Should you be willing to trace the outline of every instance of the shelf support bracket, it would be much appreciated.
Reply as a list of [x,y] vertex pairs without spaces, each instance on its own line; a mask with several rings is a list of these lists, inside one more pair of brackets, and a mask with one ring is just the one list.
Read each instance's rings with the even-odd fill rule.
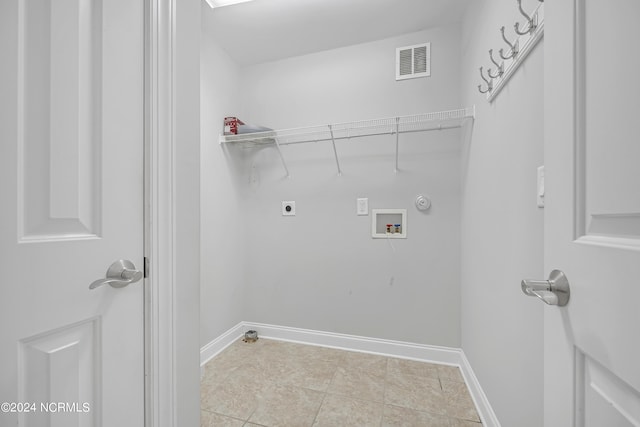
[[286,177],[289,178],[290,176],[290,174],[287,166],[282,153],[281,150],[280,145],[277,138],[274,138],[275,145],[281,160],[281,161],[286,173]]
[[342,174],[340,166],[336,148],[334,134],[333,130],[332,125],[328,125],[331,137],[333,149],[337,167],[338,172],[338,176],[341,176]]
[[394,173],[398,173],[399,169],[398,167],[399,163],[399,126],[400,118],[396,116],[395,132],[396,136],[396,140],[395,161],[395,166]]

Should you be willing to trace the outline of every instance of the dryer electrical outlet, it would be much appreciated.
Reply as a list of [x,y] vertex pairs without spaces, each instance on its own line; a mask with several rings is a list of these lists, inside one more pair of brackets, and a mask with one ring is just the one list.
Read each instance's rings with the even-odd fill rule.
[[296,201],[282,201],[282,215],[285,216],[294,216],[296,215],[295,202]]

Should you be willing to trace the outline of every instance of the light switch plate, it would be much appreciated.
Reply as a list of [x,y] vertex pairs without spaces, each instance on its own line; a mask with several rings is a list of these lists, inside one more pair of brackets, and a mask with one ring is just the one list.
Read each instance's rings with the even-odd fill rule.
[[545,179],[544,166],[540,166],[537,170],[537,206],[540,208],[544,208],[545,202]]
[[368,207],[368,198],[358,198],[357,201],[357,215],[368,215],[369,210]]
[[285,216],[295,216],[296,214],[296,210],[295,201],[282,201],[282,215]]

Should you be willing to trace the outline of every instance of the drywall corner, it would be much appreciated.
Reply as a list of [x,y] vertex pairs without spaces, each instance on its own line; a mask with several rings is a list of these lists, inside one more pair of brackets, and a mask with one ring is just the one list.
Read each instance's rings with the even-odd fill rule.
[[[543,160],[543,42],[539,44],[492,103],[488,103],[485,96],[478,92],[477,85],[481,82],[477,67],[491,65],[487,51],[504,45],[498,29],[519,19],[518,7],[500,0],[488,0],[470,5],[463,23],[462,52],[462,100],[467,105],[476,104],[476,116],[471,137],[462,147],[462,209],[461,306],[462,348],[502,424],[524,427],[537,427],[543,424],[543,305],[534,299],[526,298],[520,290],[520,279],[527,277],[543,277],[543,212],[536,204],[536,173]],[[537,5],[536,1],[523,1],[523,8],[530,9]]]
[[201,257],[200,272],[201,276],[200,297],[200,344],[206,343],[241,320],[244,309],[242,301],[245,281],[243,264],[244,260],[243,249],[246,237],[239,197],[241,193],[243,160],[242,156],[232,155],[218,141],[223,129],[224,116],[237,115],[238,67],[216,43],[207,28],[207,20],[214,11],[202,1],[200,67],[200,104],[201,108],[200,137],[200,239]]

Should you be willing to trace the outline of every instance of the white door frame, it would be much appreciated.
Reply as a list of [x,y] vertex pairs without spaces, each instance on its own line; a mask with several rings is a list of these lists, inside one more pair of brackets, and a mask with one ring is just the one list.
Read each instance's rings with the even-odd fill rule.
[[145,0],[145,202],[145,255],[149,261],[145,293],[145,426],[150,427],[178,427],[176,408],[176,360],[175,353],[176,315],[174,302],[176,281],[175,270],[174,232],[176,223],[174,204],[174,195],[176,172],[174,161],[174,78],[175,0]]

